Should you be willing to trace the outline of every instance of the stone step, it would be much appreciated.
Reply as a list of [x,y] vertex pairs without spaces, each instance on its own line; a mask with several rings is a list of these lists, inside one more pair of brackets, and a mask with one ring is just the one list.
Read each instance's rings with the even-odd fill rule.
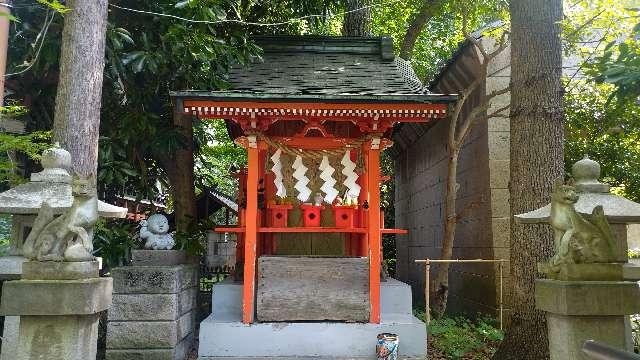
[[[215,284],[212,291],[212,312],[219,318],[232,318],[241,317],[242,311],[242,283],[235,282],[229,277],[222,282]],[[412,295],[410,286],[397,280],[391,278],[381,283],[381,313],[386,314],[397,314],[397,316],[403,316],[412,317]]]
[[250,360],[273,359],[285,360],[290,359],[325,359],[329,360],[344,359],[375,359],[375,347],[377,334],[387,332],[399,334],[399,354],[401,359],[418,358],[424,359],[426,348],[426,325],[412,315],[411,288],[406,284],[393,279],[381,283],[381,324],[333,322],[290,322],[256,323],[247,326],[241,322],[242,284],[228,279],[214,286],[212,297],[212,314],[200,324],[199,345],[199,355],[201,360],[225,359]]
[[384,316],[382,324],[325,322],[273,323],[258,323],[247,326],[239,321],[231,322],[217,321],[212,315],[200,324],[200,332],[199,353],[200,359],[226,358],[259,358],[267,354],[279,359],[315,358],[320,359],[330,358],[351,359],[375,359],[375,348],[377,335],[386,332],[396,333],[399,337],[399,356],[406,358],[424,358],[426,347],[426,325],[415,318],[408,323],[385,322]]

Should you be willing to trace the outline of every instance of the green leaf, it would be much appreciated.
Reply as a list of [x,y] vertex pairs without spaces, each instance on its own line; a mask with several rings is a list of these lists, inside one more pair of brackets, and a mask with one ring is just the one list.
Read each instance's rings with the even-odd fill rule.
[[183,0],[185,1],[181,1],[177,3],[176,3],[174,7],[179,9],[184,8],[189,5],[192,1],[193,0]]
[[4,11],[0,11],[0,16],[2,17],[6,17],[11,21],[20,22],[19,19],[8,12]]
[[65,6],[57,0],[37,0],[37,2],[49,7],[59,13],[64,14],[70,11],[71,11],[71,9]]

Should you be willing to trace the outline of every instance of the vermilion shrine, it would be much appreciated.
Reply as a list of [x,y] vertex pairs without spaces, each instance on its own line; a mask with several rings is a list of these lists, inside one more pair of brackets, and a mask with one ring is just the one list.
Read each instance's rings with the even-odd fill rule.
[[264,51],[262,58],[245,67],[234,67],[230,76],[231,90],[209,92],[185,91],[172,93],[177,111],[204,121],[225,121],[231,137],[248,151],[248,168],[238,171],[240,213],[238,227],[216,228],[217,232],[238,233],[238,262],[243,270],[241,283],[228,280],[213,287],[213,314],[201,324],[199,353],[202,359],[229,356],[370,356],[376,333],[386,331],[400,334],[400,353],[409,356],[424,356],[425,325],[411,315],[411,290],[407,285],[391,279],[381,282],[381,238],[383,233],[400,234],[407,230],[384,228],[380,199],[380,184],[385,180],[380,171],[381,152],[391,144],[390,137],[394,124],[404,122],[427,123],[447,116],[448,103],[455,97],[425,93],[408,64],[394,56],[390,38],[267,37],[256,39]]

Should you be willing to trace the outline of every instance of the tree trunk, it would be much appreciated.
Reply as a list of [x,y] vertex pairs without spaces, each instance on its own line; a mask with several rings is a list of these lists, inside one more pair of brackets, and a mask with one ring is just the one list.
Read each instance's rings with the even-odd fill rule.
[[438,9],[441,4],[441,0],[424,0],[419,11],[412,20],[412,21],[407,30],[400,49],[400,57],[405,60],[410,60],[412,56],[417,39],[427,23]]
[[95,178],[97,171],[97,161],[100,115],[105,49],[107,14],[107,0],[68,0],[65,5],[72,10],[65,14],[62,41],[59,84],[57,92],[53,130],[54,140],[71,153],[72,161],[72,172],[78,176]]
[[162,161],[164,169],[167,173],[171,187],[174,200],[174,207],[177,231],[188,232],[191,224],[197,220],[196,200],[195,196],[194,175],[193,138],[193,130],[191,117],[178,114],[174,114],[174,125],[179,127],[184,137],[185,145],[183,149],[178,149],[173,156]]
[[369,36],[371,33],[371,0],[345,0],[347,14],[345,14],[342,31],[343,36]]
[[549,202],[554,180],[563,176],[563,116],[562,103],[560,22],[562,18],[562,0],[510,0],[511,22],[511,85],[510,141],[511,247],[510,255],[512,318],[505,339],[494,358],[499,359],[537,360],[549,358],[546,322],[544,313],[535,309],[534,292],[534,281],[537,276],[537,264],[552,255],[553,243],[550,226],[544,225],[524,225],[514,222],[513,215],[539,208]]
[[[453,243],[455,239],[455,234],[457,219],[456,207],[457,189],[457,168],[459,156],[459,147],[449,144],[449,154],[448,169],[446,183],[447,187],[444,208],[444,234],[440,259],[452,259]],[[442,263],[438,265],[437,275],[434,280],[434,291],[432,311],[437,319],[445,313],[448,296],[448,277],[450,263]],[[455,126],[450,131],[455,132]],[[452,122],[458,119],[451,119]]]

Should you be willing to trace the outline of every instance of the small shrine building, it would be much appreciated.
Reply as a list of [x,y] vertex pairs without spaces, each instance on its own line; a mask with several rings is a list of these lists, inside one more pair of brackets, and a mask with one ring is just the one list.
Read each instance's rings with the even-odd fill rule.
[[[230,89],[218,91],[176,91],[171,93],[177,112],[209,121],[225,121],[231,138],[247,150],[248,166],[234,174],[239,180],[239,226],[216,228],[218,232],[236,233],[238,237],[238,262],[243,268],[241,284],[230,280],[213,287],[213,314],[200,325],[200,358],[224,356],[363,356],[369,353],[377,332],[403,332],[394,328],[400,324],[413,326],[423,339],[417,344],[404,344],[415,356],[424,353],[424,325],[411,315],[411,293],[407,285],[390,279],[398,287],[381,290],[381,238],[383,233],[406,234],[404,229],[385,229],[380,204],[380,184],[385,180],[380,171],[381,152],[392,143],[390,139],[395,123],[427,123],[446,117],[449,102],[455,101],[455,96],[426,93],[408,63],[394,56],[392,39],[302,36],[257,37],[256,41],[265,53],[249,65],[234,67],[229,74]],[[311,339],[291,338],[274,323],[284,323],[291,329],[310,332]],[[331,353],[314,344],[327,341],[336,344]],[[226,338],[230,333],[243,339]],[[269,333],[272,337],[255,343]]]

